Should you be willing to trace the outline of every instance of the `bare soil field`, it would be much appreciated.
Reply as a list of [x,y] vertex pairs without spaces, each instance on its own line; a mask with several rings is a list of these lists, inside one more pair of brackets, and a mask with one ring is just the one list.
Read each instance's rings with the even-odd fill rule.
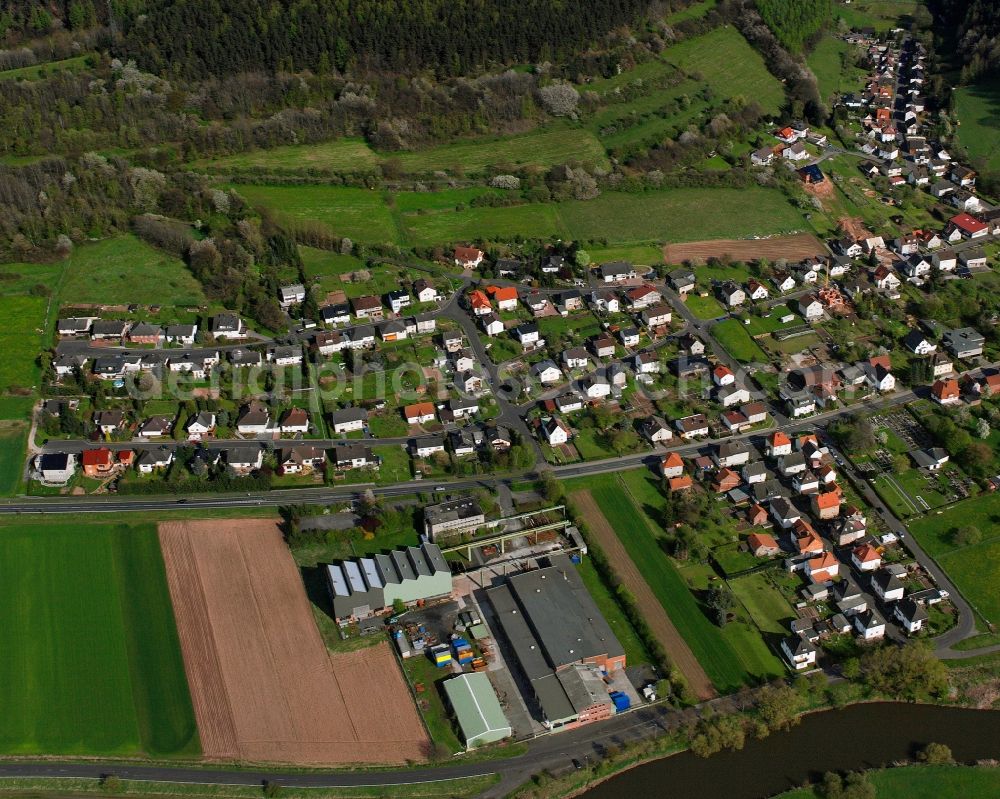
[[710,257],[720,258],[727,255],[735,260],[745,261],[765,258],[772,261],[782,258],[790,260],[801,260],[814,255],[826,254],[826,248],[813,234],[804,233],[777,237],[768,239],[714,240],[664,245],[664,259],[669,264],[678,264],[688,261],[694,263],[706,261]]
[[210,759],[314,765],[338,765],[426,760],[431,745],[388,642],[349,653],[331,655],[320,637],[299,573],[274,521],[240,519],[167,523],[160,525],[159,532],[186,670],[205,757]]
[[716,693],[713,684],[641,574],[589,491],[576,491],[572,497],[608,560],[612,563],[622,582],[634,598],[653,634],[660,643],[672,661],[683,674],[696,695],[702,700],[714,697]]

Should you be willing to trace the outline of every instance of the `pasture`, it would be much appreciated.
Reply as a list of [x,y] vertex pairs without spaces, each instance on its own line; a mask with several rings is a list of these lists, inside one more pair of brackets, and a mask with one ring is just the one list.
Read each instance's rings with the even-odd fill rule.
[[741,189],[719,188],[686,188],[638,193],[607,192],[592,200],[526,204],[496,207],[471,207],[464,200],[476,195],[470,190],[450,190],[438,193],[397,192],[390,195],[364,189],[323,186],[262,186],[245,184],[232,186],[249,201],[269,208],[290,223],[300,220],[324,224],[333,232],[363,242],[385,242],[426,246],[478,240],[544,239],[561,238],[595,243],[597,248],[636,248],[646,263],[654,263],[652,247],[665,241],[684,242],[735,236],[745,237],[771,235],[801,229],[805,220],[778,190],[759,187]]
[[955,108],[959,121],[957,133],[959,143],[965,148],[976,163],[992,171],[1000,170],[1000,81],[992,80],[961,88],[954,92]]
[[457,173],[482,173],[489,165],[504,169],[532,165],[545,166],[573,162],[606,166],[608,161],[601,143],[590,132],[564,124],[557,124],[526,133],[500,137],[482,137],[471,139],[459,139],[449,144],[423,150],[383,153],[381,158],[398,163],[406,173],[419,174],[442,170]]
[[79,246],[65,262],[64,273],[59,294],[64,303],[129,304],[199,305],[206,301],[201,286],[181,260],[154,248],[131,234],[127,234]]
[[784,102],[784,92],[780,83],[767,70],[759,53],[751,47],[739,32],[733,27],[725,26],[680,43],[668,49],[663,56],[692,75],[700,75],[704,82],[720,97],[732,97],[741,96],[748,101],[756,101],[768,113],[776,115]]
[[45,344],[44,331],[48,301],[45,297],[18,295],[0,296],[0,314],[5,322],[0,329],[0,350],[5,355],[0,361],[0,395],[18,388],[27,389],[37,385],[39,378],[39,368],[36,361]]
[[[988,766],[944,765],[910,765],[902,768],[890,768],[869,773],[869,780],[873,787],[875,799],[897,799],[902,796],[908,799],[947,799],[952,796],[964,799],[991,799],[1000,793],[1000,769]],[[824,795],[819,788],[803,787],[781,794],[774,799],[818,799]]]
[[63,73],[77,72],[88,66],[93,57],[85,54],[65,59],[37,64],[8,70],[0,71],[0,80],[35,80]]
[[0,541],[0,576],[6,588],[0,601],[0,629],[4,630],[0,662],[0,751],[11,754],[196,756],[200,749],[155,527],[151,525],[131,526],[74,522],[34,522],[5,526]]
[[253,170],[283,172],[297,172],[315,170],[341,173],[370,172],[378,168],[379,158],[362,139],[347,138],[314,144],[279,146],[271,149],[251,151],[209,160],[197,161],[194,166],[211,167],[213,171],[238,170]]
[[[948,574],[968,601],[992,623],[1000,623],[1000,597],[995,588],[1000,580],[1000,495],[989,493],[976,498],[963,501],[940,512],[933,512],[909,522],[910,532]],[[955,542],[955,531],[964,526],[975,526],[982,534],[982,541],[976,545],[960,546]]]
[[821,97],[829,101],[833,96],[845,91],[857,89],[864,73],[851,64],[851,58],[861,50],[842,39],[826,33],[806,59],[807,64],[816,77]]
[[315,185],[296,186],[235,184],[231,187],[252,204],[269,208],[284,222],[291,225],[305,221],[321,223],[336,235],[373,243],[398,243],[400,236],[389,210],[381,193],[373,190],[350,187]]

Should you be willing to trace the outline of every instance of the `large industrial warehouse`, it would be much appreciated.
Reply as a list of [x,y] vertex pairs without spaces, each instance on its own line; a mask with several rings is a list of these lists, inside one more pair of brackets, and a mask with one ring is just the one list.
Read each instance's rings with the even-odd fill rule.
[[370,617],[393,606],[397,600],[409,605],[415,602],[449,595],[452,590],[452,578],[450,569],[439,547],[432,543],[424,543],[417,547],[408,547],[385,554],[377,554],[327,566],[327,577],[336,620],[341,623]]
[[488,597],[496,612],[500,626],[532,688],[547,727],[552,728],[585,723],[607,717],[616,710],[603,676],[625,668],[624,650],[596,605],[569,559],[563,555],[553,555],[546,567],[513,575],[505,583],[487,590]]

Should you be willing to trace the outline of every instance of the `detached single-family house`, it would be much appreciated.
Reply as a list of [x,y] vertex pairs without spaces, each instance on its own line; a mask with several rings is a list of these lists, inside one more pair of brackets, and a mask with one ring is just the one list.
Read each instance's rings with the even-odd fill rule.
[[903,583],[891,572],[887,569],[880,568],[874,572],[871,578],[871,587],[873,592],[885,603],[897,601],[903,597],[905,589]]
[[878,640],[884,637],[885,633],[885,621],[874,609],[868,609],[853,616],[853,620],[856,631],[861,638],[866,641]]
[[384,308],[380,298],[372,295],[367,295],[351,299],[351,305],[354,315],[360,319],[381,320],[384,316]]
[[241,318],[234,314],[220,314],[213,317],[210,324],[210,333],[214,338],[239,339],[245,338],[247,333]]
[[615,283],[638,278],[637,274],[632,264],[622,261],[603,263],[599,268],[600,275],[605,283]]
[[693,271],[689,269],[678,269],[670,272],[668,276],[670,284],[676,292],[682,295],[686,294],[695,289],[696,281],[696,277]]
[[215,414],[208,411],[202,411],[190,418],[186,425],[186,430],[189,440],[199,441],[213,433],[217,423]]
[[566,367],[571,369],[578,368],[586,368],[590,363],[588,354],[583,347],[572,347],[563,351],[562,355],[563,361]]
[[683,460],[679,454],[675,452],[671,452],[663,458],[660,464],[660,470],[664,477],[668,479],[680,477],[684,472],[684,464]]
[[237,475],[246,475],[260,468],[263,462],[263,450],[258,446],[233,446],[224,451],[227,467]]
[[280,432],[283,434],[303,434],[308,432],[309,426],[309,420],[307,411],[301,408],[292,407],[284,413],[279,421]]
[[169,447],[161,446],[153,449],[140,451],[136,459],[136,468],[141,473],[147,474],[168,468],[172,464],[174,457],[173,451]]
[[270,411],[265,404],[257,400],[252,400],[242,408],[237,421],[237,431],[242,434],[249,435],[263,434],[269,430],[271,422]]
[[961,392],[958,381],[952,377],[945,379],[939,379],[935,381],[931,388],[931,395],[933,400],[939,404],[944,405],[955,405],[961,403]]
[[549,445],[554,447],[562,445],[568,442],[570,435],[570,431],[562,421],[554,417],[549,417],[541,423],[540,428],[542,434]]
[[363,430],[368,418],[368,413],[366,409],[355,407],[350,407],[337,410],[331,413],[330,418],[334,433],[340,434]]
[[937,347],[932,341],[919,330],[915,328],[910,330],[903,340],[904,346],[911,352],[918,355],[928,355],[936,351]]
[[920,631],[929,618],[926,610],[923,605],[908,597],[901,600],[893,605],[893,615],[909,635]]
[[818,320],[823,317],[824,311],[823,305],[816,295],[812,294],[807,294],[798,299],[798,310],[808,323]]
[[462,268],[476,268],[481,264],[484,258],[484,253],[476,247],[459,246],[454,249],[454,264]]
[[[773,536],[767,533],[754,532],[749,535],[747,539],[747,545],[750,552],[756,557],[773,557],[780,554],[781,550]],[[747,517],[754,520],[750,523],[757,524],[762,524],[759,513],[763,515],[766,521],[766,512],[759,504],[750,509],[755,513]]]
[[189,346],[193,345],[197,336],[198,326],[194,324],[177,324],[167,326],[166,330],[165,339],[167,343],[174,343]]
[[675,425],[681,438],[686,440],[698,437],[709,435],[709,424],[707,418],[704,414],[698,413],[675,420]]
[[643,435],[652,443],[659,443],[671,440],[674,435],[668,423],[661,416],[651,416],[644,420],[640,425],[640,429]]
[[866,572],[871,572],[881,568],[881,556],[877,548],[869,543],[866,543],[854,548],[851,555],[852,562],[859,571]]
[[552,360],[547,359],[535,364],[532,368],[532,376],[544,384],[551,384],[561,381],[563,376],[561,371]]
[[281,307],[287,309],[294,305],[301,304],[305,299],[306,292],[305,287],[301,284],[291,284],[279,288],[279,303]]
[[418,303],[436,302],[440,301],[440,295],[432,284],[424,278],[420,278],[413,282],[413,291]]
[[435,420],[436,416],[436,410],[433,402],[422,402],[409,405],[403,408],[403,415],[408,424],[421,424]]
[[781,645],[782,653],[791,668],[796,671],[803,671],[816,666],[818,652],[817,648],[804,637],[796,634],[783,639]]
[[280,451],[278,458],[279,470],[281,474],[307,474],[324,465],[326,461],[326,455],[323,449],[307,445],[302,445]]
[[985,342],[984,336],[971,327],[948,330],[942,337],[942,343],[946,350],[956,358],[963,359],[982,356]]
[[540,347],[543,341],[540,337],[540,331],[538,325],[533,322],[519,325],[513,329],[513,335],[525,349],[530,349]]
[[720,297],[726,306],[730,308],[737,307],[743,304],[746,300],[746,294],[742,287],[732,281],[725,281],[719,288],[719,293]]

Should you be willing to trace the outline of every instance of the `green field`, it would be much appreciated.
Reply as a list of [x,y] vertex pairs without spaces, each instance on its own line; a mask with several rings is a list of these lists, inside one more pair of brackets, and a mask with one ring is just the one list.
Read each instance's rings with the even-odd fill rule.
[[0,578],[6,586],[0,606],[0,628],[5,632],[0,664],[0,751],[11,754],[41,754],[196,755],[200,748],[155,526],[111,526],[107,523],[85,524],[77,522],[6,526],[0,539]]
[[445,244],[460,241],[525,238],[567,238],[583,241],[600,241],[604,247],[640,246],[647,259],[654,255],[654,246],[667,240],[673,242],[794,232],[803,229],[804,219],[779,190],[757,187],[742,189],[716,188],[683,188],[634,194],[608,191],[594,200],[492,207],[457,207],[459,202],[453,192],[442,192],[443,197],[429,193],[399,193],[392,195],[395,215],[382,193],[358,188],[322,186],[265,186],[243,184],[232,186],[251,203],[269,207],[287,221],[308,220],[326,225],[332,232],[365,242],[392,242],[415,245]]
[[959,122],[957,130],[958,141],[968,152],[975,161],[977,166],[993,171],[1000,170],[1000,80],[985,80],[977,84],[954,91],[955,109]]
[[847,66],[851,57],[860,50],[840,38],[827,33],[819,42],[814,49],[807,57],[807,64],[817,78],[821,97],[828,100],[834,95],[843,92],[858,89],[864,73],[853,66]]
[[47,298],[19,295],[0,296],[0,314],[5,322],[0,329],[0,349],[5,355],[0,361],[0,394],[6,393],[13,388],[30,388],[36,385],[39,379],[39,368],[36,361],[44,346],[44,332],[46,311],[48,303]]
[[717,299],[710,295],[704,296],[693,294],[688,296],[685,302],[686,305],[694,315],[701,319],[712,319],[720,316],[726,313],[725,309]]
[[270,208],[283,220],[291,224],[300,221],[320,222],[336,234],[362,241],[380,243],[399,241],[399,233],[383,197],[379,191],[350,187],[313,185],[297,186],[234,184],[233,188],[250,203]]
[[841,17],[852,28],[872,27],[882,33],[898,25],[906,17],[912,14],[917,7],[925,4],[923,0],[854,0],[849,5],[842,0],[838,0],[834,3],[833,14],[834,21]]
[[273,170],[281,172],[293,172],[313,169],[344,173],[357,172],[369,172],[378,167],[379,158],[363,140],[349,138],[315,144],[282,146],[266,150],[255,150],[230,156],[196,162],[193,166],[210,166],[216,170]]
[[794,610],[778,589],[772,585],[767,576],[761,572],[729,581],[729,586],[738,599],[742,602],[753,620],[763,632],[782,635],[789,634],[788,622],[796,616]]
[[75,72],[84,68],[91,56],[87,55],[79,55],[71,58],[8,70],[0,71],[0,80],[36,80],[42,77],[50,76],[62,72]]
[[[992,623],[1000,623],[1000,595],[995,588],[1000,582],[1000,494],[990,493],[956,504],[941,512],[933,512],[909,523],[910,532],[949,575],[969,602]],[[972,546],[958,547],[953,540],[954,531],[963,526],[977,526],[983,536],[982,542]]]
[[726,26],[683,42],[668,49],[664,55],[667,60],[678,65],[690,74],[698,74],[711,89],[722,97],[742,97],[748,101],[756,101],[766,113],[777,114],[784,102],[784,92],[780,83],[768,72],[761,56],[747,42],[735,28]]
[[424,173],[438,170],[474,172],[481,172],[488,166],[495,165],[504,169],[532,165],[547,166],[571,162],[607,166],[607,159],[601,143],[588,131],[561,124],[523,134],[503,137],[459,140],[447,145],[413,152],[383,153],[382,158],[397,160],[408,173]]
[[22,422],[6,422],[0,422],[0,496],[9,496],[14,494],[20,484],[24,464],[29,426]]
[[[1000,769],[986,766],[914,766],[869,772],[869,779],[875,790],[876,799],[971,799],[992,799],[1000,794]],[[801,788],[781,794],[774,799],[819,799],[824,794],[812,788]]]
[[703,16],[716,5],[716,0],[701,0],[683,9],[674,12],[667,17],[667,22],[676,24],[687,19],[695,18],[699,18]]
[[[610,476],[570,482],[567,489],[588,488],[620,538],[643,577],[664,608],[718,690],[723,693],[735,690],[753,676],[772,676],[781,672],[767,667],[758,672],[756,666],[773,660],[760,636],[754,635],[754,641],[736,640],[736,646],[748,646],[744,652],[738,651],[724,632],[710,621],[673,563],[664,553],[653,534],[653,523],[637,506],[617,476]],[[645,476],[639,472],[629,472],[621,476],[628,479],[630,490],[644,490],[639,483]],[[638,500],[645,509],[647,495],[644,491]],[[737,639],[736,625],[730,625],[733,629],[732,637]]]
[[750,337],[740,319],[731,318],[715,324],[711,329],[711,333],[728,352],[734,358],[742,363],[765,362],[769,359],[756,341]]
[[629,245],[616,247],[591,247],[586,251],[591,255],[593,263],[603,263],[622,260],[638,265],[648,266],[660,264],[664,261],[662,248],[652,245]]
[[206,301],[200,285],[181,260],[154,248],[132,235],[128,234],[77,247],[65,263],[65,270],[59,296],[63,303],[135,304],[194,305],[202,304]]
[[736,238],[802,230],[804,219],[778,190],[753,187],[744,189],[714,188],[684,188],[640,194],[606,193],[591,201],[571,201],[559,205],[559,212],[571,236],[578,240],[607,239],[609,244],[625,244],[694,241],[717,238]]
[[422,215],[406,213],[403,217],[403,226],[407,240],[414,245],[432,245],[458,241],[489,240],[509,240],[521,237],[540,239],[563,238],[569,234],[560,217],[558,204],[527,204],[505,207],[479,207],[460,210],[444,210]]

